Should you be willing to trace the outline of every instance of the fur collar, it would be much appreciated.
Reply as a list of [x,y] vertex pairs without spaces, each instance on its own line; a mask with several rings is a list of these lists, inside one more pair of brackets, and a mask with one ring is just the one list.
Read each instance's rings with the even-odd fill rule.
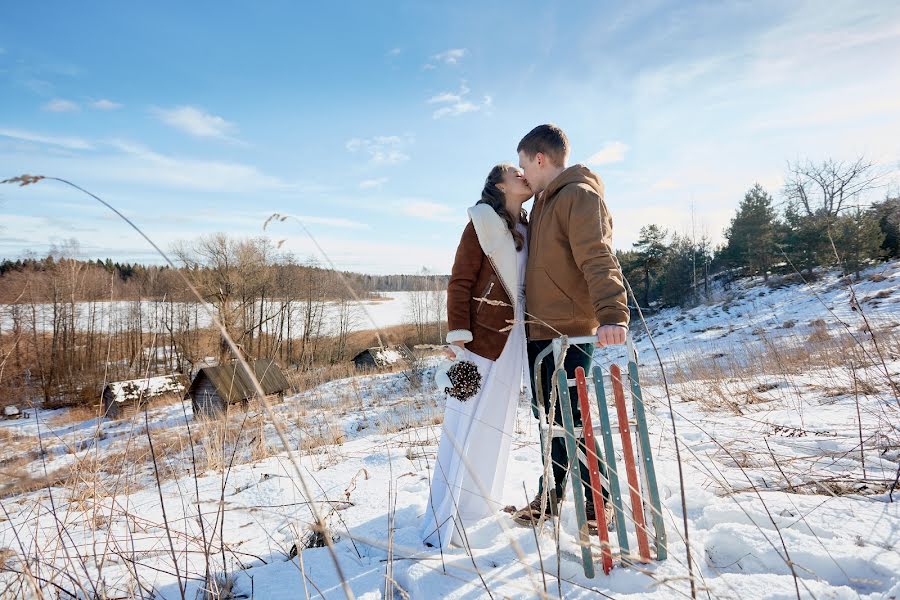
[[490,260],[514,308],[517,304],[518,274],[518,266],[517,253],[512,235],[506,224],[491,206],[484,204],[477,204],[467,210],[474,227],[481,247]]

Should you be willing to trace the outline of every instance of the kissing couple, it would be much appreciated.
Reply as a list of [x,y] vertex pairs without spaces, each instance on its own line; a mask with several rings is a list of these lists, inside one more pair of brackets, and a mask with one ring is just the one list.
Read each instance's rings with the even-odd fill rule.
[[[529,525],[554,512],[563,494],[569,461],[563,437],[552,438],[553,488],[543,516],[540,503],[545,481],[539,476],[536,498],[519,510],[501,504],[518,402],[526,374],[534,416],[538,419],[537,401],[544,401],[544,414],[550,414],[550,390],[554,369],[552,354],[540,365],[542,390],[534,390],[534,360],[557,336],[596,336],[596,342],[573,346],[562,364],[570,379],[579,365],[589,374],[594,347],[625,343],[629,317],[623,278],[612,248],[612,220],[604,199],[604,186],[600,177],[581,164],[567,166],[570,145],[564,132],[554,124],[536,126],[518,143],[519,168],[506,162],[490,169],[478,202],[472,207],[456,253],[447,291],[448,355],[471,370],[469,394],[455,393],[456,387],[448,388],[442,431],[422,531],[423,543],[432,547],[468,546],[465,529],[503,509],[519,524]],[[582,425],[577,393],[573,387],[569,392],[576,428]],[[587,469],[581,465],[586,498],[591,499]],[[594,508],[589,499],[587,510],[589,524],[596,528]],[[522,205],[534,196],[530,220]],[[562,427],[561,410],[555,410],[555,424]]]

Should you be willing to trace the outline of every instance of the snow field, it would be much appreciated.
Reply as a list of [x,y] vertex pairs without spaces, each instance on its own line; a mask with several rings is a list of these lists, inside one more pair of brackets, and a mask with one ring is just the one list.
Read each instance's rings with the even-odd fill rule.
[[[208,561],[214,574],[224,569],[236,576],[236,591],[256,598],[344,598],[341,582],[328,548],[310,548],[289,561],[290,547],[304,536],[313,517],[296,470],[299,469],[335,539],[334,552],[356,598],[539,598],[546,584],[548,597],[645,599],[690,597],[673,423],[681,449],[687,517],[698,597],[886,599],[900,595],[900,491],[887,495],[898,467],[900,410],[858,311],[850,310],[848,291],[833,274],[808,287],[764,288],[759,282],[740,282],[718,302],[686,311],[666,310],[649,318],[665,366],[673,405],[669,408],[661,374],[646,336],[639,340],[643,386],[670,550],[668,561],[624,568],[617,564],[610,576],[583,577],[571,503],[563,504],[560,563],[551,524],[539,532],[516,526],[506,513],[466,526],[471,556],[463,548],[440,553],[421,546],[419,532],[439,435],[442,400],[430,390],[412,386],[404,373],[363,376],[325,384],[272,407],[292,453],[284,451],[269,417],[256,407],[248,415],[231,414],[225,450],[210,469],[211,431],[203,431],[180,404],[152,408],[147,416],[164,477],[158,492],[150,461],[103,470],[126,449],[147,444],[143,420],[61,422],[60,411],[37,411],[30,420],[0,422],[7,441],[0,447],[0,465],[34,445],[39,433],[46,452],[26,469],[35,476],[65,470],[95,458],[77,477],[63,478],[52,488],[54,510],[47,489],[4,496],[0,544],[8,571],[0,573],[8,594],[36,595],[22,576],[22,555],[30,556],[29,569],[67,589],[94,592],[94,586],[118,597],[180,598],[173,551],[189,598],[202,590]],[[867,317],[875,324],[888,375],[900,381],[900,347],[892,323],[900,320],[900,263],[881,264],[854,288]],[[541,467],[536,422],[523,398],[518,416],[502,503],[520,506],[534,495]],[[598,353],[595,357],[603,369],[613,360],[625,364],[619,352]],[[867,352],[856,351],[848,330],[860,338]],[[195,482],[190,451],[193,448],[200,473]],[[220,457],[236,456],[229,470]]]

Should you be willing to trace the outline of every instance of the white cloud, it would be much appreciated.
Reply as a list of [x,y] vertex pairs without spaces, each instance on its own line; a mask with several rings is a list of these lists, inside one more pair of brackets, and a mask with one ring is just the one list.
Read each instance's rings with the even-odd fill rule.
[[45,80],[34,78],[29,78],[19,82],[19,84],[37,95],[48,96],[52,93],[54,88],[53,84]]
[[80,106],[76,103],[71,101],[59,98],[54,99],[49,101],[41,107],[44,111],[61,113],[66,112],[74,112],[80,110]]
[[160,154],[140,144],[122,140],[110,140],[108,144],[120,151],[122,155],[105,159],[103,168],[110,173],[105,176],[132,183],[141,182],[187,189],[244,192],[266,190],[287,192],[300,191],[301,186],[261,172],[257,167],[241,163],[177,157]]
[[393,48],[387,52],[387,56],[393,57],[394,56],[398,56],[402,52],[401,48],[397,47]]
[[609,164],[623,161],[625,157],[625,153],[629,148],[629,146],[621,142],[616,141],[607,143],[596,153],[587,160],[587,164],[592,165],[598,165]]
[[388,182],[388,178],[384,177],[379,178],[371,179],[364,180],[359,183],[359,189],[380,189],[384,184]]
[[[242,225],[249,229],[255,227],[264,226],[272,216],[272,212],[254,212],[230,211],[226,213],[219,210],[204,210],[198,212],[191,217],[197,223],[204,222],[237,226]],[[305,225],[321,225],[329,227],[352,229],[371,229],[369,224],[344,218],[306,215],[297,215],[279,212],[280,215],[299,220]]]
[[234,140],[231,136],[237,129],[235,125],[219,116],[211,114],[200,108],[189,106],[180,106],[169,109],[154,108],[153,113],[164,123],[191,135],[198,137]]
[[371,229],[369,224],[342,218],[323,217],[298,215],[297,219],[306,224],[315,224],[341,228],[360,229]]
[[468,97],[470,90],[465,81],[462,81],[458,92],[443,92],[428,99],[425,103],[430,104],[444,105],[436,109],[432,115],[434,119],[438,119],[448,116],[453,117],[472,112],[476,112],[492,107],[492,96],[485,95],[481,103],[471,101]]
[[[76,137],[57,136],[17,129],[0,127],[0,136],[26,142],[48,145],[50,148],[17,151],[17,157],[30,164],[34,162],[39,165],[42,172],[67,177],[76,177],[81,182],[120,183],[150,189],[164,188],[177,190],[245,193],[264,192],[277,192],[285,194],[322,193],[329,191],[328,187],[310,181],[288,180],[264,172],[255,166],[244,163],[169,155],[156,152],[142,144],[122,139],[88,140]],[[75,150],[94,150],[91,154],[73,153],[62,155],[49,151],[54,147]]]
[[95,109],[100,110],[109,111],[119,109],[123,107],[122,103],[118,103],[107,99],[100,99],[95,101],[91,102],[90,106]]
[[89,141],[76,137],[46,135],[17,129],[0,128],[0,136],[11,138],[24,141],[52,145],[74,150],[89,150],[94,147]]
[[666,178],[666,179],[657,180],[649,187],[653,191],[664,191],[676,189],[681,186],[676,180]]
[[378,136],[366,139],[362,138],[352,138],[346,142],[346,149],[353,153],[362,152],[368,155],[371,163],[382,165],[395,165],[409,160],[410,156],[406,153],[406,149],[415,141],[412,135],[394,136]]
[[433,55],[432,59],[437,62],[441,62],[448,65],[457,65],[463,57],[465,57],[468,51],[464,48],[453,48],[437,54]]
[[407,201],[398,201],[395,205],[397,211],[407,216],[414,218],[433,221],[458,222],[464,220],[464,216],[461,212],[456,214],[449,206],[425,200],[409,200]]

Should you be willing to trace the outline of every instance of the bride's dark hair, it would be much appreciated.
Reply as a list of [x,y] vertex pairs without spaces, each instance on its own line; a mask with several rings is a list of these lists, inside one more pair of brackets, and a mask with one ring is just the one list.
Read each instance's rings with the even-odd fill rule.
[[505,195],[496,185],[501,182],[505,174],[516,168],[510,163],[502,163],[493,167],[486,178],[480,201],[476,204],[486,204],[492,207],[495,211],[507,225],[512,235],[517,250],[521,250],[524,244],[524,237],[516,228],[517,223],[527,224],[527,212],[522,208],[519,215],[513,216],[507,209]]

